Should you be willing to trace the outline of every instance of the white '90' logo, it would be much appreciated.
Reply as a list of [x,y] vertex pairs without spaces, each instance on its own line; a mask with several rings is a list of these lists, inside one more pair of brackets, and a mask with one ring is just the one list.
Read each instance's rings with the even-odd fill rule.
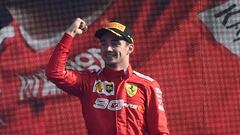
[[111,100],[109,101],[108,99],[104,98],[98,98],[95,100],[95,104],[93,105],[95,108],[102,109],[106,109],[114,111],[121,110],[124,105],[124,101],[123,99],[115,100]]

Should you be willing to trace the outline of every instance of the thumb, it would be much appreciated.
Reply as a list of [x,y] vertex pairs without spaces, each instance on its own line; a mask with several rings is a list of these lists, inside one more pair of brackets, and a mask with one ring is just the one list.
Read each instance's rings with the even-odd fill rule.
[[75,34],[77,35],[78,34],[82,34],[83,32],[83,30],[78,28],[78,29],[75,30]]

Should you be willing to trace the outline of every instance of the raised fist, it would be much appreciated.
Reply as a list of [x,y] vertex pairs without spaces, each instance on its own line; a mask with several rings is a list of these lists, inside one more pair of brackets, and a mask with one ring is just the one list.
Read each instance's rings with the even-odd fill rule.
[[76,35],[81,34],[87,30],[87,25],[85,21],[80,18],[76,18],[75,20],[66,31],[66,33],[67,33],[73,37]]

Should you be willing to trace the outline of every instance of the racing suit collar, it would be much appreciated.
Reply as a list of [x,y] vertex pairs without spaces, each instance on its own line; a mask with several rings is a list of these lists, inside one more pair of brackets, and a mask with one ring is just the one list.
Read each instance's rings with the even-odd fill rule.
[[112,78],[119,78],[124,79],[128,78],[132,75],[133,71],[131,66],[129,65],[127,69],[125,70],[127,71],[122,70],[118,71],[113,70],[108,67],[106,67],[103,69],[103,73],[104,75],[109,77]]

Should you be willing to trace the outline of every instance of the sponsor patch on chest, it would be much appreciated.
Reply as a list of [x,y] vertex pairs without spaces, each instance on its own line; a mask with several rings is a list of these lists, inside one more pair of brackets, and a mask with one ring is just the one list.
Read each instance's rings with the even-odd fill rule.
[[93,92],[100,93],[98,94],[103,94],[107,96],[111,96],[115,94],[114,83],[112,82],[97,80],[96,79],[93,87]]

